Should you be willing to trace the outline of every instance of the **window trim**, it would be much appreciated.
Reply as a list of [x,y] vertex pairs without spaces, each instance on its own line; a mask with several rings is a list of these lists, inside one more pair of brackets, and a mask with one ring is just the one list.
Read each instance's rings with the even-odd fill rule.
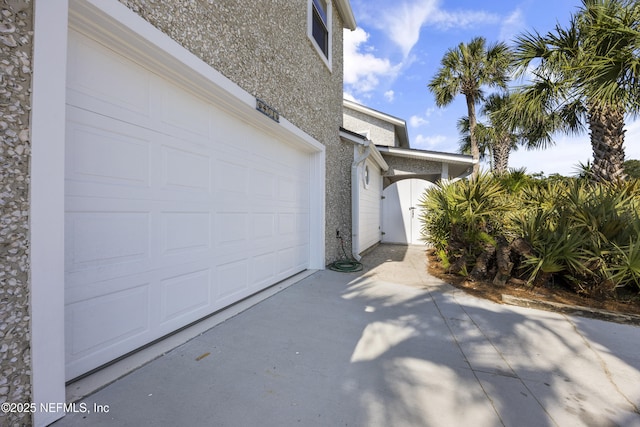
[[318,12],[315,12],[316,7],[314,4],[314,0],[308,0],[307,29],[307,35],[318,54],[331,72],[332,68],[332,54],[333,40],[332,33],[333,13],[332,0],[325,0],[327,5],[325,26],[327,31],[327,53],[326,55],[321,47],[315,39],[313,35],[314,13],[317,13],[322,19],[322,13]]
[[364,189],[368,189],[370,185],[371,179],[371,171],[369,167],[369,165],[367,161],[365,161],[364,167],[362,171],[362,173],[363,185]]

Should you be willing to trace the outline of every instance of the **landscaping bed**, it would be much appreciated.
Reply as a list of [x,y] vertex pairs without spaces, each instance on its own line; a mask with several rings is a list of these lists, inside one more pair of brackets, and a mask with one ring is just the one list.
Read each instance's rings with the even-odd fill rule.
[[[474,296],[500,303],[506,303],[580,315],[615,322],[640,325],[640,295],[623,289],[614,297],[604,298],[598,298],[582,296],[561,287],[548,283],[544,285],[535,287],[524,284],[508,282],[505,286],[496,286],[492,282],[483,280],[473,281],[461,275],[447,273],[433,249],[429,249],[427,253],[428,261],[428,273]],[[504,298],[508,296],[513,298]]]

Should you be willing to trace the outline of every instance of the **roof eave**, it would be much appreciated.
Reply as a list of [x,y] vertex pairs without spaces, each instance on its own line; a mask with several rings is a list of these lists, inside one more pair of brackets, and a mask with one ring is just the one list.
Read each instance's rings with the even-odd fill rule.
[[381,154],[377,146],[365,137],[361,135],[343,128],[341,126],[340,131],[340,136],[342,140],[361,145],[367,147],[371,147],[371,156],[384,172],[390,168],[386,161]]
[[336,0],[336,4],[338,11],[343,19],[344,27],[352,31],[356,29],[357,25],[349,0]]
[[406,127],[406,122],[402,125],[396,125],[395,128],[396,134],[397,134],[400,141],[400,147],[403,148],[410,149],[408,131]]
[[387,114],[347,99],[343,99],[343,106],[359,112],[384,121],[393,125],[395,134],[397,135],[401,146],[403,148],[409,149],[410,147],[408,132],[405,120]]
[[385,121],[394,125],[395,126],[401,126],[406,128],[406,121],[397,117],[392,116],[355,102],[343,98],[343,106],[379,119]]
[[457,154],[433,152],[429,152],[420,150],[401,148],[381,146],[378,146],[378,150],[382,153],[398,157],[414,158],[419,159],[445,162],[450,163],[472,165],[476,163],[471,156]]

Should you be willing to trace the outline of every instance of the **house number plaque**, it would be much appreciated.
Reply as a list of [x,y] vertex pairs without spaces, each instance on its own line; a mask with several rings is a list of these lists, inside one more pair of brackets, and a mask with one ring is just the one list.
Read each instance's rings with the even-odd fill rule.
[[279,123],[279,113],[273,108],[258,98],[256,98],[256,109],[268,117],[275,121]]

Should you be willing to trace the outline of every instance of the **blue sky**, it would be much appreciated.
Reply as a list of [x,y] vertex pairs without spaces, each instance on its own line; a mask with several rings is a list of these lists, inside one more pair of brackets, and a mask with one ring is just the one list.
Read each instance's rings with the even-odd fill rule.
[[[427,86],[440,66],[440,61],[446,50],[477,36],[485,37],[490,44],[499,41],[510,43],[519,33],[536,30],[543,34],[553,29],[557,23],[565,27],[571,15],[582,3],[578,0],[524,0],[520,1],[488,0],[481,2],[464,0],[350,0],[359,27],[354,31],[344,30],[344,97],[375,109],[406,120],[412,148],[456,153],[460,136],[456,128],[456,121],[467,113],[464,98],[460,95],[448,107],[438,108]],[[510,167],[525,167],[529,173],[539,172],[572,175],[578,162],[586,163],[591,157],[591,148],[586,130],[581,136],[556,135],[555,146],[546,150],[528,151],[521,149],[511,154]],[[635,140],[640,140],[640,122],[629,119],[625,141],[627,159],[640,159],[640,144],[631,144]]]

